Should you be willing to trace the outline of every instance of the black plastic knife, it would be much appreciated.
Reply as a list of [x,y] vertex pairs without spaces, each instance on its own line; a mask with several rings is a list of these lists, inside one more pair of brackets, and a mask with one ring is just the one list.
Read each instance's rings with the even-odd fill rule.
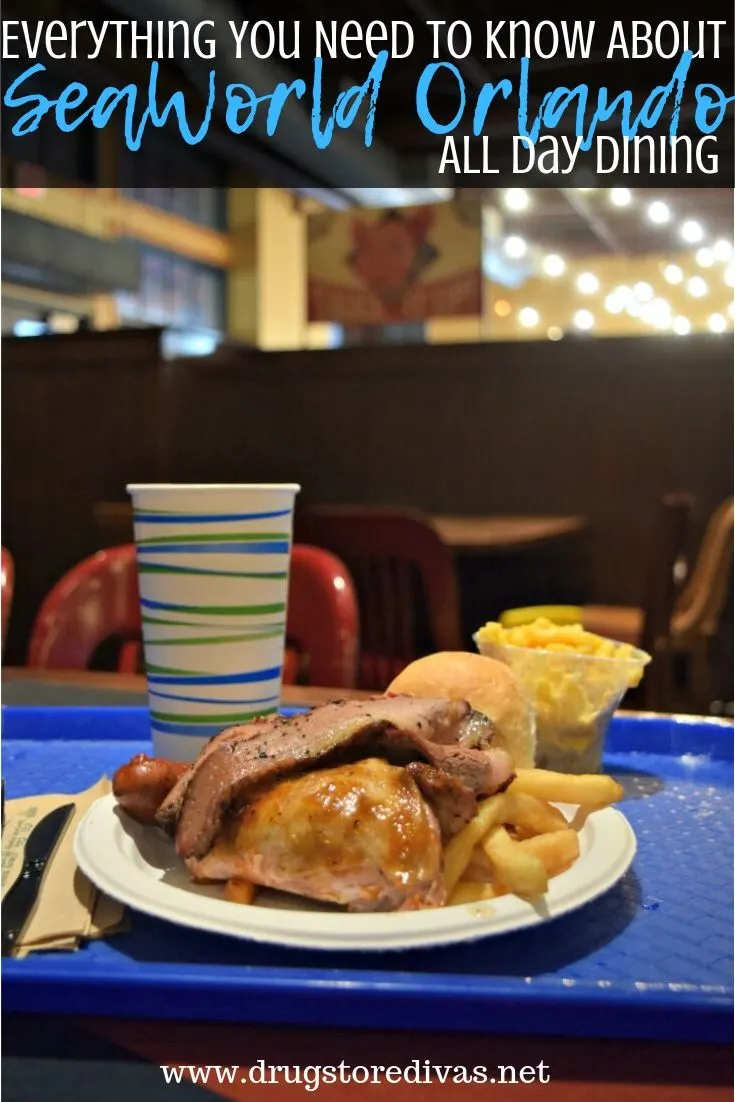
[[23,867],[19,876],[2,901],[2,956],[9,956],[28,919],[37,899],[45,871],[75,806],[71,803],[56,809],[45,816],[32,830],[25,843]]

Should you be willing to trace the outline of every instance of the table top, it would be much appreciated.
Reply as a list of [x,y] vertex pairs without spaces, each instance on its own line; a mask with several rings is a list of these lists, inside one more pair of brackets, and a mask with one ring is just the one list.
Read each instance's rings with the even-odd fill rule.
[[[131,704],[146,703],[146,676],[93,671],[28,669],[24,667],[10,667],[2,670],[3,703],[21,705],[30,704],[59,706],[65,703],[104,704]],[[360,690],[326,687],[283,685],[280,703],[289,707],[311,707],[336,699],[368,699],[374,694]],[[79,692],[86,698],[78,701],[73,697]]]
[[[559,516],[511,515],[461,515],[431,514],[432,523],[446,544],[458,551],[517,551],[580,533],[588,529],[588,519],[580,515]],[[108,531],[111,525],[116,529],[132,523],[132,508],[129,502],[116,502],[102,501],[94,505],[95,520],[104,529]]]
[[[2,670],[2,703],[11,706],[57,707],[62,706],[130,706],[147,705],[147,692],[145,676],[96,671],[30,669],[25,667],[7,667]],[[313,707],[334,699],[371,699],[376,693],[362,690],[327,687],[283,685],[280,701],[284,707]],[[673,716],[686,722],[705,722],[712,725],[732,726],[732,720],[709,717]],[[654,718],[659,713],[623,709],[618,713],[630,717]]]
[[440,514],[431,516],[432,523],[446,544],[457,551],[515,551],[583,532],[588,526],[587,518],[580,516],[553,516],[447,515]]

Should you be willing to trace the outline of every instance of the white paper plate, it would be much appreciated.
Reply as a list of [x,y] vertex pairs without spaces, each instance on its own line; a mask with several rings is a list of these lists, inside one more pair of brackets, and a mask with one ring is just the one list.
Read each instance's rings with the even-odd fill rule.
[[[635,835],[625,817],[612,807],[590,815],[580,833],[580,857],[569,870],[552,879],[544,900],[533,904],[511,895],[477,903],[405,913],[349,914],[339,909],[274,892],[263,892],[251,907],[223,900],[221,886],[193,885],[175,853],[172,842],[158,830],[138,824],[118,808],[114,795],[107,795],[92,806],[79,826],[74,843],[77,863],[98,888],[132,908],[176,924],[253,941],[321,950],[393,950],[434,946],[470,941],[543,923],[574,910],[608,890],[628,870],[636,851]],[[568,818],[577,809],[561,806]]]

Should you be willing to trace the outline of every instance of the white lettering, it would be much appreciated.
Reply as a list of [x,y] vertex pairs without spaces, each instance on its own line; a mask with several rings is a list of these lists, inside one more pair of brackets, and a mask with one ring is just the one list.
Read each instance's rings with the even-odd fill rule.
[[[168,50],[166,56],[171,57],[181,56],[188,60],[190,55],[189,50],[189,26],[187,22],[183,20],[173,21],[168,23]],[[175,36],[178,29],[181,33],[181,53],[178,53],[175,41]],[[159,22],[159,57],[161,52],[161,27]]]
[[439,28],[444,26],[446,21],[442,20],[427,20],[427,26],[431,28],[432,34],[432,56],[433,60],[438,60],[442,52],[439,36]]
[[622,51],[622,56],[627,59],[629,54],[622,20],[616,20],[614,22],[607,53],[607,59],[611,58],[614,51],[618,50]]
[[316,21],[316,35],[315,52],[317,57],[328,56],[332,59],[342,55],[350,60],[359,60],[368,56],[375,59],[384,47],[380,44],[390,42],[390,55],[394,58],[405,58],[412,52],[414,41],[414,34],[410,23],[402,20],[394,20],[389,24],[376,20],[371,21],[365,30],[357,20],[349,20],[340,27],[337,21],[331,20],[328,27],[321,21]]
[[328,33],[322,21],[317,19],[316,24],[316,40],[315,49],[316,57],[322,57],[322,49],[324,49],[330,58],[336,58],[337,54],[337,24],[335,20],[331,21],[330,26],[331,40],[328,36]]
[[545,19],[531,25],[527,20],[509,21],[505,33],[506,21],[486,20],[486,58],[512,58],[537,56],[544,59],[550,59],[560,52],[560,46],[567,58],[590,58],[595,21],[574,21]]
[[487,60],[496,57],[506,59],[507,55],[497,41],[497,36],[502,28],[506,24],[504,20],[494,23],[491,19],[486,22],[486,54]]
[[[258,20],[253,25],[251,32],[251,50],[254,56],[261,60],[269,58],[273,53],[275,49],[276,37],[274,28],[268,21],[262,20]],[[258,39],[260,37],[262,43],[263,36],[261,32],[265,33],[265,46],[259,46]]]
[[[580,57],[589,60],[595,24],[594,20],[584,23],[575,19],[571,35],[566,21],[562,21],[561,27],[567,58]],[[585,29],[587,33],[586,40],[584,36]]]
[[720,55],[720,27],[726,26],[726,21],[722,20],[709,20],[707,24],[713,27],[714,40],[713,51],[712,55],[715,59],[719,59]]
[[[472,47],[472,34],[469,25],[463,21],[455,21],[451,23],[447,32],[447,45],[450,55],[455,59],[463,59],[468,55]],[[460,28],[464,36],[464,45],[463,49],[455,47],[454,40],[456,28]]]
[[27,22],[23,21],[21,25],[23,29],[23,33],[28,57],[32,60],[35,60],[38,54],[41,39],[43,31],[43,22],[38,22],[36,26],[36,34],[32,44],[31,42]]
[[715,174],[718,170],[719,159],[717,153],[711,153],[704,157],[703,150],[705,143],[716,142],[716,135],[709,135],[701,138],[697,142],[695,155],[697,167],[705,174]]
[[300,20],[292,20],[293,38],[292,50],[288,51],[286,46],[285,21],[279,20],[278,26],[279,46],[279,56],[283,59],[295,59],[300,57]]
[[59,52],[55,52],[54,47],[54,43],[61,43],[66,44],[68,35],[67,28],[61,20],[51,20],[47,26],[45,36],[46,52],[53,58],[57,60],[62,59],[66,57],[66,50]]
[[438,170],[440,174],[444,173],[448,164],[458,175],[461,169],[454,136],[448,135],[445,139],[440,164]]
[[[551,20],[543,20],[536,25],[534,32],[534,46],[536,54],[543,59],[549,59],[555,56],[557,52],[559,44],[559,34],[556,26]],[[541,44],[541,32],[545,29],[551,32],[551,44],[544,53]]]
[[579,154],[583,139],[581,136],[577,137],[574,146],[570,143],[566,136],[561,136],[561,143],[568,157],[568,167],[561,170],[563,174],[568,174],[572,171],[577,158]]
[[[641,20],[637,21],[635,20],[631,23],[633,35],[633,50],[632,57],[635,59],[644,59],[651,56],[653,52],[653,47],[651,41],[651,24],[646,21]],[[645,44],[646,52],[641,52],[642,47],[639,49],[641,43]]]
[[[509,27],[511,43],[510,48],[510,57],[514,58],[531,56],[531,33],[528,21],[510,21]],[[523,49],[519,52],[516,47],[516,31],[519,30],[524,37],[524,44]]]
[[[673,21],[669,20],[665,20],[657,25],[655,32],[655,49],[658,56],[668,59],[674,57],[679,51],[679,29]],[[662,42],[662,36],[664,31],[670,32],[672,44],[668,52],[665,53]]]
[[18,32],[10,29],[18,26],[19,20],[5,20],[2,24],[2,55],[3,59],[19,59],[19,54],[10,52],[10,48],[9,43],[11,39],[17,42],[19,38]]
[[341,39],[341,51],[343,55],[350,60],[358,60],[362,57],[360,48],[355,52],[350,52],[350,42],[360,44],[362,37],[362,28],[357,20],[348,20],[342,28]]
[[[616,170],[618,163],[620,154],[617,140],[613,136],[597,136],[596,142],[597,158],[597,166],[596,171],[599,173],[608,173]],[[608,143],[612,148],[611,152],[615,155],[609,166],[605,166],[605,160],[603,153],[605,143]]]
[[138,22],[134,20],[131,27],[130,56],[133,60],[138,58],[138,42],[143,43],[145,48],[144,57],[150,58],[152,54],[152,27],[150,21],[147,24],[144,31],[138,31]]
[[88,24],[89,31],[95,45],[95,49],[93,53],[88,53],[88,58],[92,60],[99,56],[108,26],[108,20],[105,20],[102,25],[101,32],[97,33],[94,22],[90,20]]
[[249,22],[248,20],[241,22],[239,32],[234,20],[229,20],[229,26],[235,40],[235,55],[237,60],[242,59],[242,44]]
[[[375,58],[375,50],[374,43],[378,42],[382,44],[386,43],[388,39],[387,27],[380,21],[374,20],[369,23],[366,29],[365,36],[366,47],[369,54]],[[378,53],[381,48],[379,45]]]
[[197,24],[194,29],[193,40],[194,50],[197,56],[206,59],[214,59],[216,52],[215,40],[213,36],[205,39],[202,44],[200,37],[203,28],[208,27],[214,28],[215,25],[213,20],[206,20]]
[[[536,156],[534,143],[530,138],[523,136],[513,136],[513,173],[522,173],[530,171],[534,165]],[[521,162],[521,157],[523,153],[528,153],[527,162],[524,167]]]

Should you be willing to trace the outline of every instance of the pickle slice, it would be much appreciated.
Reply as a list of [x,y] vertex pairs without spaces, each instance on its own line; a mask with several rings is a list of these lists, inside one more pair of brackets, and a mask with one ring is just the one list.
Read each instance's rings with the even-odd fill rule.
[[502,613],[499,619],[503,628],[511,628],[529,624],[538,619],[544,618],[558,625],[570,625],[582,622],[582,608],[574,606],[557,605],[559,606],[536,606],[507,610]]

